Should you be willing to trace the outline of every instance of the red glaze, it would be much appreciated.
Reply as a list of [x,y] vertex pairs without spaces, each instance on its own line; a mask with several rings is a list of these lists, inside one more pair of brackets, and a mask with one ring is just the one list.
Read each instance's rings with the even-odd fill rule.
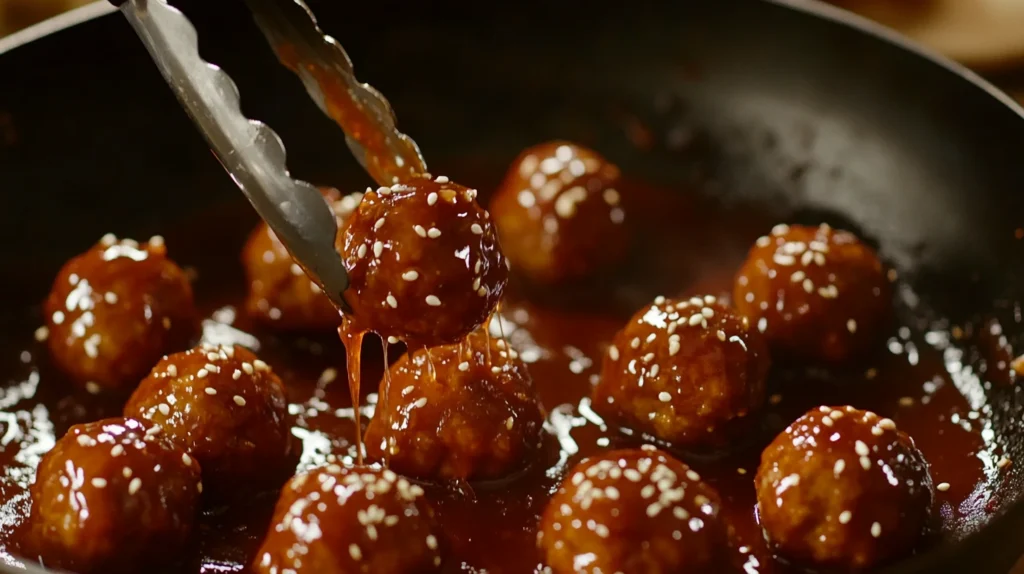
[[283,384],[270,367],[245,348],[204,344],[187,351],[163,358],[130,398],[124,409],[125,414],[161,427],[165,435],[192,454],[203,465],[203,480],[213,496],[232,496],[261,489],[278,487],[296,467]]
[[253,571],[262,574],[419,574],[437,571],[441,563],[439,543],[430,508],[422,498],[423,490],[391,471],[330,465],[294,477],[284,488],[278,501],[271,525],[253,564]]
[[515,271],[539,283],[553,283],[581,279],[619,264],[627,254],[630,234],[626,226],[620,191],[619,169],[593,150],[564,141],[554,141],[528,148],[513,163],[490,204],[503,249]]
[[[376,460],[387,460],[391,468],[402,474],[428,480],[462,479],[480,480],[501,478],[522,468],[534,460],[541,443],[543,416],[526,366],[512,350],[510,354],[502,340],[493,340],[478,331],[461,344],[422,349],[405,355],[390,368],[390,391],[378,407],[366,431],[367,453]],[[390,438],[390,452],[384,452]],[[382,392],[388,385],[381,383]]]
[[780,224],[775,226],[770,235],[759,238],[737,275],[733,293],[734,304],[767,338],[774,349],[797,358],[819,361],[845,361],[860,354],[873,342],[877,342],[891,314],[891,293],[885,270],[873,250],[849,232],[834,230],[826,224],[816,227]]
[[414,346],[431,346],[456,342],[481,325],[498,303],[505,287],[508,270],[488,214],[475,202],[476,192],[438,176],[435,180],[416,178],[404,184],[367,192],[344,230],[343,256],[352,283],[346,295],[359,328],[376,332],[384,337],[396,337]]
[[132,419],[112,418],[72,427],[42,459],[31,491],[33,506],[31,518],[32,544],[47,565],[73,569],[77,572],[138,572],[153,564],[175,560],[191,532],[202,488],[199,464],[156,430]]
[[717,558],[723,548],[724,530],[718,519],[720,500],[715,490],[701,481],[700,476],[685,464],[652,447],[646,446],[640,449],[611,451],[582,461],[571,470],[548,504],[541,519],[538,541],[549,566],[556,574],[621,572],[658,574],[719,572]]
[[91,249],[67,262],[59,272],[44,306],[50,353],[55,363],[74,382],[94,394],[102,391],[129,392],[163,354],[187,347],[196,329],[196,315],[190,283],[183,270],[166,257],[166,248],[162,238],[156,237],[143,245],[129,239],[118,241],[110,234]]
[[[339,313],[325,293],[306,276],[301,267],[295,263],[284,246],[266,223],[261,222],[250,235],[242,253],[242,261],[245,268],[248,286],[245,308],[248,315],[263,324],[284,331],[297,330],[306,331],[335,329],[340,322]],[[338,191],[332,188],[321,188],[322,192],[335,213],[340,229],[362,199],[362,193],[353,193],[343,197]]]
[[934,495],[927,462],[910,437],[896,429],[894,421],[849,406],[833,407],[822,406],[797,419],[766,448],[755,480],[760,520],[770,544],[781,554],[802,564],[848,570],[860,570],[877,566],[904,555],[915,545],[925,528]]
[[723,447],[741,430],[748,416],[762,408],[765,396],[765,378],[771,361],[761,335],[751,329],[748,321],[720,303],[712,296],[676,300],[658,297],[654,303],[637,312],[615,336],[604,357],[601,379],[593,390],[593,403],[596,410],[617,423],[679,446]]

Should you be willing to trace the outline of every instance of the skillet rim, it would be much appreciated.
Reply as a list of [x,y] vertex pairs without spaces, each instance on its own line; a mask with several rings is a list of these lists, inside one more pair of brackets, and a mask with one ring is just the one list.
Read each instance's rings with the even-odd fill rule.
[[[988,96],[999,102],[1019,119],[1024,120],[1024,106],[988,80],[961,64],[914,42],[893,30],[866,18],[819,0],[754,0],[822,19],[833,24],[848,28],[887,44],[896,49],[911,53],[930,64],[936,66],[981,90]],[[931,568],[941,568],[947,558],[960,555],[963,548],[978,543],[979,539],[996,537],[1015,523],[1024,523],[1024,499],[1009,505],[977,532],[953,544],[938,546],[923,554],[911,556],[882,570],[887,573],[904,571],[923,572]],[[67,29],[117,12],[117,8],[105,0],[96,1],[45,20],[0,39],[0,57],[18,48],[53,35]],[[42,568],[35,562],[19,557],[13,558],[21,562],[21,567],[0,563],[0,573],[57,574],[63,571]],[[1024,121],[1020,128],[1024,131]]]

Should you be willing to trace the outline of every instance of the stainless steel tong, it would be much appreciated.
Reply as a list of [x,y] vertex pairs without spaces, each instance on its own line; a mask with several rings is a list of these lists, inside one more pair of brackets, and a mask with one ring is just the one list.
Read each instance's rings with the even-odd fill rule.
[[[241,115],[237,85],[222,69],[199,58],[196,30],[184,14],[163,0],[110,0],[117,5],[140,37],[162,74],[229,174],[299,265],[314,280],[343,312],[349,309],[343,295],[349,284],[346,270],[334,244],[338,229],[334,214],[318,190],[308,183],[291,178],[286,166],[286,152],[278,135],[267,125]],[[387,186],[427,170],[416,143],[396,129],[392,108],[379,92],[355,79],[351,62],[339,43],[321,32],[311,12],[301,0],[247,0],[260,28],[283,63],[297,73],[320,108],[344,129],[350,150],[378,183]]]

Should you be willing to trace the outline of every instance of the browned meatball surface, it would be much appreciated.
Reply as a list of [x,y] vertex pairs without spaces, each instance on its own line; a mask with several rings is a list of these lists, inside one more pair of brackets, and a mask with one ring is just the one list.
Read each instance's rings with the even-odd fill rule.
[[267,364],[243,347],[204,344],[188,351],[171,355],[161,360],[133,394],[124,409],[125,414],[161,426],[164,434],[195,457],[203,465],[203,476],[208,492],[220,496],[279,486],[294,470],[296,462],[283,384]]
[[68,261],[58,273],[44,307],[48,332],[48,346],[54,363],[77,383],[94,394],[104,390],[128,393],[164,354],[186,348],[196,329],[196,317],[191,286],[184,272],[166,256],[166,248],[162,238],[156,236],[143,246],[130,239],[119,240],[108,234],[94,247]]
[[614,422],[677,445],[697,447],[724,447],[744,425],[747,416],[764,405],[765,379],[770,362],[766,347],[760,335],[751,328],[748,321],[720,303],[712,295],[678,300],[659,297],[652,304],[637,312],[615,336],[604,358],[601,377],[593,392],[594,408]]
[[540,446],[543,417],[526,365],[499,339],[491,339],[478,330],[460,344],[423,349],[405,355],[390,368],[390,391],[378,406],[366,432],[366,448],[370,456],[378,460],[387,460],[391,468],[400,473],[424,479],[453,479],[482,480],[500,478],[523,468],[533,460]]
[[352,283],[346,294],[357,325],[386,337],[396,337],[414,346],[429,346],[456,342],[482,324],[500,300],[507,278],[508,270],[489,216],[475,201],[476,191],[450,182],[445,176],[434,179],[415,179],[406,184],[368,191],[343,232],[343,255]]
[[158,429],[130,419],[112,418],[72,427],[40,461],[36,481],[31,488],[33,503],[30,519],[33,545],[48,567],[57,566],[80,572],[138,572],[153,564],[173,561],[191,533],[202,487],[199,464],[160,433]]
[[[245,303],[246,312],[263,324],[282,330],[327,330],[336,328],[340,322],[339,314],[330,300],[315,283],[310,280],[299,265],[295,263],[284,246],[266,223],[262,222],[251,233],[243,250],[242,259],[248,283],[248,291]],[[340,228],[358,205],[364,194],[360,192],[343,196],[336,190],[323,187],[322,192],[335,214]]]
[[254,561],[253,571],[262,574],[349,574],[356,573],[379,574],[417,574],[437,571],[441,563],[441,555],[431,509],[422,498],[424,490],[389,470],[348,468],[332,465],[295,476],[282,490],[270,528]]
[[911,437],[899,431],[892,420],[847,406],[835,407],[824,406],[810,411],[794,422],[765,449],[755,481],[760,522],[770,543],[777,552],[791,560],[810,566],[858,570],[879,565],[907,554],[919,539],[928,519],[933,497],[933,487],[927,463]]
[[736,278],[733,295],[735,307],[764,334],[773,348],[798,358],[826,361],[844,361],[862,352],[879,338],[891,313],[890,287],[882,264],[873,250],[849,232],[835,230],[825,224],[815,227],[781,224],[774,227],[771,234],[757,240]]
[[550,501],[541,518],[538,542],[548,566],[557,574],[579,573],[603,573],[686,574],[719,572],[717,559],[722,549],[724,530],[719,522],[720,499],[714,489],[702,482],[700,476],[686,465],[663,452],[648,446],[641,449],[619,450],[583,460],[572,469]]
[[492,201],[491,208],[503,250],[517,273],[522,273],[538,283],[553,283],[583,278],[621,262],[627,253],[630,235],[626,226],[619,185],[619,169],[592,150],[565,141],[555,141],[528,148],[513,163]]

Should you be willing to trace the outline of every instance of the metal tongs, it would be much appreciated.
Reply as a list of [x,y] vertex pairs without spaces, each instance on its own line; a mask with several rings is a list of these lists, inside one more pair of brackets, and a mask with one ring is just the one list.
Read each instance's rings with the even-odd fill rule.
[[[222,69],[199,58],[196,30],[184,14],[163,0],[111,0],[124,14],[145,45],[162,74],[229,174],[299,265],[343,312],[349,309],[343,295],[349,284],[347,272],[334,244],[338,229],[334,214],[318,190],[309,184],[291,177],[285,164],[286,152],[278,135],[267,125],[241,115],[237,85]],[[426,172],[426,165],[416,143],[396,129],[394,113],[385,98],[371,87],[355,80],[351,62],[341,45],[321,32],[309,8],[300,0],[246,0],[258,24],[280,60],[301,78],[308,92],[321,109],[344,129],[349,149],[377,183],[388,186]]]

